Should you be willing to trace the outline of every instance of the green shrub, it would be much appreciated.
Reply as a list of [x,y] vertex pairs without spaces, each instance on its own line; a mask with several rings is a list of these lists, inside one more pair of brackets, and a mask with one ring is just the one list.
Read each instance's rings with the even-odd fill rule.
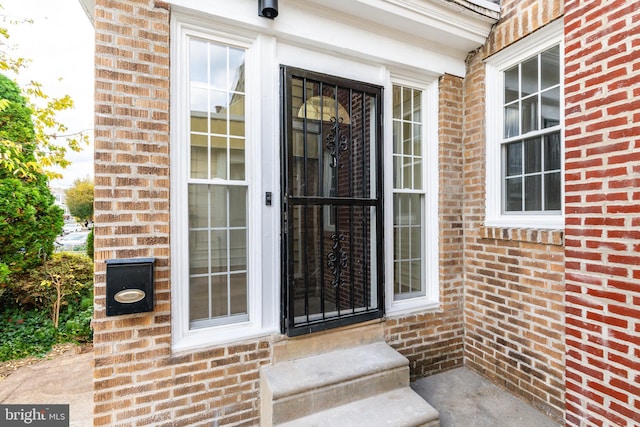
[[48,310],[51,314],[52,320],[57,327],[57,318],[63,307],[74,303],[78,303],[92,293],[93,281],[93,264],[91,259],[84,254],[63,252],[54,254],[44,264],[25,273],[20,275],[10,282],[8,289],[12,303],[27,310],[31,309]]
[[[26,273],[21,274],[10,283],[0,309],[0,362],[34,355],[41,356],[48,352],[54,344],[68,342],[83,343],[92,342],[91,322],[93,315],[93,263],[86,255],[75,253],[56,253],[42,265]],[[59,284],[59,290],[54,285],[55,281]]]
[[87,246],[86,250],[87,256],[93,260],[94,260],[94,229],[92,228],[87,238]]
[[[32,117],[33,113],[17,84],[5,76],[0,74],[0,136],[0,177],[0,255],[0,286],[11,280],[12,275],[21,273],[40,265],[53,251],[55,238],[60,232],[63,224],[62,209],[55,205],[55,199],[48,187],[48,176],[38,168],[30,167],[41,161],[36,154],[38,145]],[[24,168],[32,169],[28,174]]]
[[23,358],[30,356],[44,356],[58,340],[58,334],[47,312],[39,310],[34,310],[27,312],[13,308],[9,308],[0,314],[0,334],[3,338],[0,344],[0,361]]

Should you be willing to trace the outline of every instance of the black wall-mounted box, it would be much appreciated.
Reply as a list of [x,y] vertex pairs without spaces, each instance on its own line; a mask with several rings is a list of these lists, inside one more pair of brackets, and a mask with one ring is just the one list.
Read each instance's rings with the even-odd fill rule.
[[130,259],[120,259],[106,260],[106,316],[113,316],[153,311],[154,305],[154,258],[134,258]]

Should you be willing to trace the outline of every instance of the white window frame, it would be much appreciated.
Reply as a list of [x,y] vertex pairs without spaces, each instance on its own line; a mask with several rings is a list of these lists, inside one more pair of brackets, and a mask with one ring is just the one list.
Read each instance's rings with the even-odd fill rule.
[[[264,249],[267,245],[261,237],[264,224],[268,221],[277,223],[278,219],[273,217],[272,211],[264,212],[261,183],[268,186],[262,176],[262,161],[271,156],[259,143],[269,132],[278,134],[276,128],[261,127],[263,113],[273,112],[270,106],[263,108],[262,101],[265,95],[277,91],[277,81],[274,88],[269,85],[261,85],[261,81],[277,79],[277,73],[263,72],[262,64],[274,60],[265,55],[272,54],[273,46],[260,36],[226,30],[214,31],[206,20],[174,14],[172,21],[171,48],[171,118],[171,241],[172,348],[174,352],[189,350],[267,335],[277,331],[278,325],[277,280],[264,280],[263,263],[279,262],[276,258],[263,260],[262,253],[273,254],[279,252]],[[188,181],[190,154],[189,149],[189,100],[188,41],[193,37],[245,50],[246,159],[245,170],[248,193],[247,208],[248,245],[247,249],[248,289],[248,320],[240,322],[193,329],[189,328],[189,300]],[[268,269],[267,273],[277,277],[280,271]]]
[[[440,309],[439,264],[439,233],[438,220],[439,176],[438,124],[439,80],[426,81],[406,76],[406,74],[390,74],[385,93],[385,142],[384,146],[385,190],[385,256],[386,284],[385,288],[386,316],[393,316],[428,310]],[[423,278],[424,295],[395,300],[394,296],[393,207],[394,190],[393,183],[393,149],[392,90],[394,85],[416,89],[422,92],[421,100],[423,155],[423,181],[425,190],[424,195],[425,199],[423,217]]]
[[[502,164],[501,143],[504,125],[503,123],[504,71],[549,48],[558,45],[560,50],[560,58],[564,58],[563,33],[563,20],[559,19],[523,39],[504,49],[485,60],[486,86],[486,210],[485,225],[491,227],[509,227],[545,229],[560,229],[564,227],[564,161],[561,159],[561,213],[542,212],[538,213],[508,213],[502,211]],[[561,101],[560,116],[560,124],[561,152],[564,153],[564,116],[563,111],[564,99],[563,80],[564,72],[562,59],[560,65],[560,97]],[[525,134],[521,137],[525,139],[529,136]]]

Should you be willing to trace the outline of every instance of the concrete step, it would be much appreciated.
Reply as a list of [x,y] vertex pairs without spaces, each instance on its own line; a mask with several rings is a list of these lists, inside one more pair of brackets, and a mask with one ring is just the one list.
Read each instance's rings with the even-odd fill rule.
[[400,388],[386,393],[353,402],[313,414],[284,423],[278,425],[278,427],[333,427],[337,426],[346,427],[439,427],[439,413],[419,396],[409,388]]
[[[279,362],[261,369],[261,422],[263,426],[279,425],[329,410],[336,410],[344,405],[382,396],[390,392],[395,392],[413,395],[412,404],[418,402],[417,411],[423,413],[433,409],[409,389],[409,375],[408,360],[384,342],[374,342],[368,344],[335,350]],[[422,423],[406,425],[427,425]],[[369,404],[380,405],[374,401]]]

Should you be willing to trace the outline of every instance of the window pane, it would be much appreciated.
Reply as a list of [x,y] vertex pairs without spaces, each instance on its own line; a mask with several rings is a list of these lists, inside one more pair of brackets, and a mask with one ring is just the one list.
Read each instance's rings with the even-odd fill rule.
[[525,173],[529,173],[540,172],[542,169],[542,161],[541,142],[539,138],[531,139],[525,141]]
[[227,187],[223,186],[206,186],[210,189],[211,197],[210,211],[211,219],[211,227],[218,228],[225,228],[227,225]]
[[401,298],[406,294],[422,292],[423,288],[421,271],[423,262],[422,253],[423,232],[422,223],[422,215],[424,203],[424,197],[419,194],[394,194],[394,260],[398,260],[394,264],[394,286],[396,299]]
[[504,109],[504,137],[507,138],[519,135],[519,104],[515,103],[507,106]]
[[209,62],[210,70],[209,85],[217,89],[226,90],[227,88],[227,49],[225,46],[209,43],[209,56],[210,54]]
[[413,90],[413,119],[411,119],[415,122],[421,122],[421,98],[420,100],[421,95],[421,91],[417,90]]
[[[232,148],[230,151],[230,173],[229,180],[245,180],[245,159],[244,140],[236,139],[231,139],[230,142]],[[238,149],[234,148],[238,146]]]
[[554,127],[560,123],[560,91],[559,86],[555,88],[541,93],[542,108],[541,112],[542,124],[542,128]]
[[204,228],[208,227],[209,202],[208,193],[208,186],[204,185],[192,185],[194,184],[188,186],[189,196],[189,228]]
[[542,209],[542,194],[541,175],[534,175],[525,177],[525,211],[538,211]]
[[412,125],[408,122],[403,122],[403,132],[402,136],[403,140],[403,153],[406,157],[406,155],[412,155]]
[[226,229],[221,231],[211,231],[210,252],[211,250],[211,272],[225,272],[228,268],[228,250],[227,233]]
[[413,188],[413,184],[412,180],[413,176],[412,163],[412,157],[403,157],[403,184],[402,188],[409,189]]
[[230,100],[229,111],[230,124],[229,127],[229,134],[233,136],[245,137],[245,95],[234,94]]
[[191,231],[189,234],[189,269],[190,275],[200,275],[209,273],[208,230],[202,231]]
[[208,108],[208,95],[209,91],[205,89],[194,87],[190,88],[190,99],[191,121],[191,131],[198,132],[208,132],[207,118]]
[[547,174],[545,176],[545,210],[561,210],[561,175],[558,171],[557,173]]
[[560,82],[559,57],[559,47],[557,45],[542,53],[541,58],[542,86],[543,90],[552,86],[558,85]]
[[402,104],[401,95],[402,91],[399,87],[394,85],[393,88],[393,119],[401,119],[402,117]]
[[209,95],[210,97],[210,109],[211,115],[210,126],[210,133],[216,134],[225,135],[229,132],[227,125],[228,125],[227,116],[228,94],[220,91],[210,91]]
[[559,170],[561,167],[561,158],[560,135],[559,131],[551,134],[544,137],[545,145],[545,156],[544,160],[545,166],[545,171],[554,170]]
[[521,133],[523,134],[538,129],[538,96],[533,96],[522,100],[522,119],[521,117],[522,128]]
[[230,271],[247,270],[247,253],[246,230],[242,229],[238,230],[229,230],[230,250]]
[[393,184],[394,188],[402,188],[403,186],[402,175],[402,157],[400,156],[394,156],[394,163]]
[[414,182],[413,189],[419,190],[423,189],[422,176],[423,171],[422,170],[422,163],[420,158],[414,158],[413,170],[414,172]]
[[190,177],[204,179],[208,178],[208,169],[207,142],[208,138],[203,135],[192,134],[191,137],[190,162],[190,168],[191,170]]
[[506,180],[506,184],[505,211],[522,211],[522,177],[517,177],[515,178],[509,178]]
[[244,314],[248,313],[247,302],[248,295],[247,292],[247,277],[246,273],[230,274],[230,288],[231,292],[230,299],[231,315]]
[[247,207],[246,203],[247,193],[246,187],[235,187],[228,187],[229,191],[229,225],[232,227],[246,227],[247,223],[246,216]]
[[413,155],[416,156],[421,156],[422,154],[422,126],[419,124],[415,124],[413,127]]
[[191,39],[189,45],[189,61],[190,81],[197,82],[207,83],[207,43],[201,40]]
[[227,281],[228,279],[226,273],[221,275],[213,275],[211,278],[211,288],[212,288],[210,304],[211,304],[212,318],[227,316],[228,314],[228,286]]
[[505,158],[506,165],[505,169],[507,177],[508,176],[518,175],[522,174],[522,142],[514,142],[506,145],[506,160]]
[[194,277],[190,279],[189,296],[189,319],[190,321],[209,318],[209,302],[210,298],[209,293],[209,276],[204,276],[202,277]]
[[230,84],[228,88],[229,90],[239,92],[244,92],[245,88],[244,79],[244,51],[239,49],[229,48],[229,82]]
[[519,98],[519,94],[518,71],[519,67],[516,66],[504,72],[504,103],[508,103],[515,100]]
[[211,137],[211,174],[210,178],[214,178],[227,179],[227,141],[226,137]]
[[538,91],[538,58],[537,56],[522,63],[521,68],[521,89],[522,93],[521,96],[524,97],[532,94]]
[[402,123],[394,120],[393,125],[393,153],[396,154],[401,154],[402,140]]
[[412,96],[412,90],[409,88],[403,88],[403,114],[402,116],[403,120],[410,121],[412,120],[412,113],[413,109],[412,104],[413,97]]

